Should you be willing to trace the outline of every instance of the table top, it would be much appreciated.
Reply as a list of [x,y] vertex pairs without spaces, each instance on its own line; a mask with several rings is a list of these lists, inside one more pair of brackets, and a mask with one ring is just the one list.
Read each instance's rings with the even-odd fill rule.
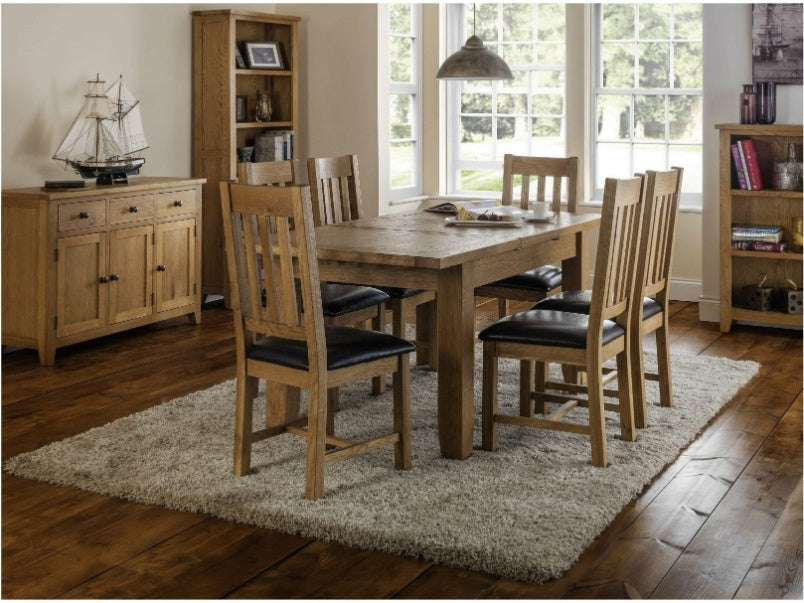
[[521,248],[537,239],[549,239],[562,235],[594,229],[599,225],[600,215],[559,212],[552,222],[526,222],[521,227],[455,226],[446,225],[444,214],[416,211],[411,213],[386,215],[316,228],[317,253],[319,260],[368,263],[395,266],[442,269],[461,264],[491,253],[500,253]]

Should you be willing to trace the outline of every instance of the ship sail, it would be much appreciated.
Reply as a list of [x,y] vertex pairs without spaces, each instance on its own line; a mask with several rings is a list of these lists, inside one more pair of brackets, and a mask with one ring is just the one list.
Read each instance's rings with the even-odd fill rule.
[[122,78],[104,90],[105,82],[98,77],[93,81],[89,81],[84,103],[53,158],[63,161],[85,178],[97,177],[99,183],[106,184],[126,181],[126,174],[136,174],[146,160],[138,154],[148,147],[144,132],[139,102],[123,83]]

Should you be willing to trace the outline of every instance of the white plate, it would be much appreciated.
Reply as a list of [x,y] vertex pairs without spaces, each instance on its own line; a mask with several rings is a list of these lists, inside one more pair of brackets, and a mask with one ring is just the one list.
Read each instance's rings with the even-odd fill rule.
[[543,223],[552,222],[556,217],[555,212],[547,212],[538,216],[531,214],[525,217],[525,221],[535,223]]
[[444,219],[447,225],[458,226],[481,227],[521,227],[523,223],[522,219],[513,221],[468,220],[459,220],[454,217],[448,217]]

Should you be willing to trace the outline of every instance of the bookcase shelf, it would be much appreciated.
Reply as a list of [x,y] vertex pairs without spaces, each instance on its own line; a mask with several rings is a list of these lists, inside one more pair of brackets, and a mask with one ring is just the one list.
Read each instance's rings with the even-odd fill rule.
[[[771,189],[774,162],[786,158],[788,143],[797,144],[799,158],[802,150],[802,125],[764,125],[718,124],[719,138],[719,163],[720,215],[719,239],[720,251],[720,330],[727,333],[735,320],[771,325],[802,326],[802,316],[778,311],[757,311],[735,306],[736,295],[744,286],[757,285],[765,278],[765,286],[777,288],[789,287],[789,279],[801,287],[804,254],[796,251],[781,252],[736,250],[731,247],[732,224],[779,226],[783,228],[783,239],[790,245],[792,241],[791,230],[793,218],[802,215],[802,192]],[[752,138],[756,145],[763,186],[761,190],[744,190],[739,188],[731,150],[732,143],[745,138]]]

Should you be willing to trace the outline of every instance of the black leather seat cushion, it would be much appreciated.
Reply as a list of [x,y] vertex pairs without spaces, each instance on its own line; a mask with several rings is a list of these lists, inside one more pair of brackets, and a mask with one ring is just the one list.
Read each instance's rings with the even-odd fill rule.
[[[415,346],[406,340],[384,333],[356,328],[336,326],[325,326],[325,335],[327,346],[327,370],[334,370],[374,360],[411,352],[415,350]],[[274,337],[269,337],[258,341],[256,345],[248,354],[248,358],[303,370],[308,369],[307,343],[303,341],[285,339]]]
[[[589,314],[592,294],[592,290],[580,290],[578,291],[568,291],[557,294],[540,301],[532,309],[553,310],[585,314]],[[643,300],[643,320],[660,313],[662,308],[656,301],[646,296]]]
[[323,315],[327,317],[337,317],[355,311],[360,310],[386,302],[391,298],[388,294],[376,288],[366,286],[325,282],[321,284],[321,294]]
[[547,292],[561,285],[562,283],[562,273],[561,268],[554,266],[546,265],[492,283],[491,286],[497,286],[520,289],[542,291]]
[[379,287],[377,288],[385,292],[392,298],[402,298],[400,299],[408,298],[423,292],[423,290],[419,289],[406,288],[394,287]]
[[[535,309],[506,316],[481,332],[478,337],[484,341],[497,341],[582,349],[586,347],[586,341],[589,317],[584,314]],[[613,321],[606,320],[603,329],[603,344],[606,344],[624,335],[624,330]]]

